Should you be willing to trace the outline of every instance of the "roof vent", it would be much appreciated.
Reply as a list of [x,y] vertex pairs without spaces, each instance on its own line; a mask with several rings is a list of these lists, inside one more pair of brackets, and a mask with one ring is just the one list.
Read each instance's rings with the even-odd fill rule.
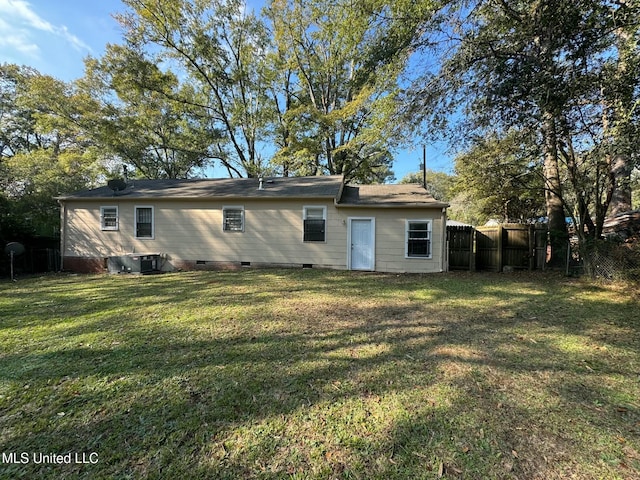
[[263,177],[259,177],[259,185],[258,189],[260,190],[264,190],[264,181]]

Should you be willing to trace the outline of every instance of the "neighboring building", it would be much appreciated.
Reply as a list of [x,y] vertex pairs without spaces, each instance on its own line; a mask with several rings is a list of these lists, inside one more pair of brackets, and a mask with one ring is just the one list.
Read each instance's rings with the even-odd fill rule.
[[80,272],[105,271],[110,257],[143,256],[156,259],[156,268],[163,271],[224,268],[244,266],[282,266],[345,269],[386,272],[440,272],[446,270],[446,203],[436,201],[419,185],[345,185],[341,176],[315,176],[263,179],[133,180],[121,191],[103,187],[78,192],[57,198],[61,205],[61,246],[63,269]]

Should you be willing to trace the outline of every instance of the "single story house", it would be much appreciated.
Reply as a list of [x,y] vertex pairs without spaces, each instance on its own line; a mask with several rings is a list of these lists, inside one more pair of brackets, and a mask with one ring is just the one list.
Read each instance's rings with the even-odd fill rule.
[[441,272],[447,270],[446,233],[446,203],[438,202],[419,185],[346,185],[342,176],[312,176],[314,177],[165,180],[133,180],[112,189],[107,186],[78,192],[56,198],[61,206],[61,244],[62,268],[69,271],[84,272],[105,271],[111,258],[126,256],[147,256],[155,260],[154,269],[165,271],[185,269],[210,269],[243,266],[269,266],[313,267],[386,272]]

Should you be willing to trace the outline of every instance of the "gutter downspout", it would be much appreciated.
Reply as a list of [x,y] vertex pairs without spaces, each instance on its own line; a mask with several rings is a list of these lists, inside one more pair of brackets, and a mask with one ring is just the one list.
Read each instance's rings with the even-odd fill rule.
[[66,245],[67,219],[67,206],[64,200],[59,199],[58,201],[61,206],[61,220],[60,257],[60,271],[64,271],[64,257],[66,249]]
[[442,259],[441,272],[445,272],[448,271],[448,257],[449,249],[447,243],[447,207],[442,207],[442,216],[443,228],[442,226],[443,234],[443,240]]

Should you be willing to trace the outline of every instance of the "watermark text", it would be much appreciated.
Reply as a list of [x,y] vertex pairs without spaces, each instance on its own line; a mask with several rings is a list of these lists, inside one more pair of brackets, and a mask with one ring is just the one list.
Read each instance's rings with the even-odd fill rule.
[[87,464],[94,465],[99,463],[99,455],[95,452],[70,452],[66,453],[22,452],[12,451],[14,452],[0,452],[0,464],[42,464],[57,465],[80,464]]

